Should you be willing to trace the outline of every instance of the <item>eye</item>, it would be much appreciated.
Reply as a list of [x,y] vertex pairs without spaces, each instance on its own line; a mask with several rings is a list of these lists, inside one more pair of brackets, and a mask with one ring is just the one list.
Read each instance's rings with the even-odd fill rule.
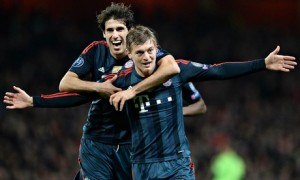
[[138,51],[135,53],[139,56],[142,56],[143,54],[143,52],[142,51]]
[[124,30],[126,28],[122,27],[117,27],[117,29],[115,30],[119,31],[119,32]]
[[109,32],[113,32],[113,28],[107,28],[106,31]]
[[153,48],[150,48],[148,51],[149,54],[152,54],[154,50]]

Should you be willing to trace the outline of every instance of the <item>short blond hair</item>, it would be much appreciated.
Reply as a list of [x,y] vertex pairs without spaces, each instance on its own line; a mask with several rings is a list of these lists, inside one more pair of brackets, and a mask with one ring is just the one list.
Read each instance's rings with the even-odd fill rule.
[[126,46],[128,51],[130,52],[133,44],[136,45],[141,45],[145,43],[145,42],[149,40],[153,41],[154,45],[156,45],[158,44],[157,39],[155,35],[154,31],[149,28],[145,26],[139,25],[138,25],[131,29],[130,29],[128,34],[126,38]]

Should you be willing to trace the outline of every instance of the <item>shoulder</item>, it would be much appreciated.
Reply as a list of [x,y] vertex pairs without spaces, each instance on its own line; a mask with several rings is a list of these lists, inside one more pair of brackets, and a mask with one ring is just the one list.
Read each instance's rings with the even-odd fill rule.
[[107,45],[106,41],[102,41],[104,40],[100,41],[94,41],[91,43],[86,47],[85,48],[82,52],[82,54],[85,54],[95,47],[102,46],[106,48],[109,46]]
[[176,62],[179,64],[187,64],[191,62],[189,60],[181,59],[176,59]]
[[119,70],[118,77],[119,78],[125,77],[129,75],[133,72],[133,67],[129,67],[131,68],[126,68],[121,70],[120,72]]

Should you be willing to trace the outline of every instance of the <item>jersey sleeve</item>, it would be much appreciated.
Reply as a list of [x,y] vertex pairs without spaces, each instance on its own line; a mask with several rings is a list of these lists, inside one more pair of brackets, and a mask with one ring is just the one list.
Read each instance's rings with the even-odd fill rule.
[[80,78],[82,78],[86,76],[92,72],[93,70],[93,64],[94,64],[93,60],[96,49],[96,45],[100,43],[98,41],[94,41],[94,42],[87,46],[79,56],[73,63],[70,68],[69,71],[76,73],[79,77]]
[[200,100],[202,97],[199,91],[197,90],[192,82],[187,82],[189,83],[185,83],[182,87],[182,90],[183,98],[187,103],[192,104]]
[[164,50],[159,47],[158,50],[156,57],[157,61],[158,61],[164,57],[170,54],[165,50]]
[[61,92],[62,93],[49,94],[47,95],[33,96],[33,107],[38,108],[62,108],[78,106],[99,98],[99,96],[95,94],[90,93],[82,94],[75,93]]
[[226,62],[224,63],[211,65],[205,64],[184,60],[180,59],[182,60],[177,60],[177,62],[181,70],[180,76],[181,76],[183,81],[185,82],[189,82],[190,81],[195,82],[211,80],[221,80],[234,78],[242,76],[260,71],[266,69],[264,59],[260,59],[256,60],[241,62]]

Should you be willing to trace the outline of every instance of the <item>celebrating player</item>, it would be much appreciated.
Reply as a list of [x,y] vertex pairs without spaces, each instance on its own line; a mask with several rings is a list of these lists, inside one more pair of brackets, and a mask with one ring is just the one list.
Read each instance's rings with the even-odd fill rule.
[[[132,132],[132,158],[134,179],[146,179],[148,178],[157,179],[161,178],[194,179],[194,173],[191,165],[190,155],[191,155],[187,139],[184,131],[182,113],[182,85],[189,81],[200,81],[220,79],[227,79],[244,75],[260,71],[265,69],[282,71],[287,72],[296,65],[295,57],[278,55],[279,47],[278,47],[265,58],[247,62],[225,63],[217,65],[208,65],[182,60],[177,61],[181,70],[180,74],[175,76],[156,88],[141,93],[135,97],[126,104],[126,112],[129,119]],[[152,31],[143,26],[139,26],[129,31],[127,38],[127,46],[129,53],[129,57],[133,60],[134,65],[130,62],[126,63],[123,70],[118,73],[118,77],[113,84],[125,90],[111,96],[110,102],[114,105],[117,110],[121,110],[127,99],[122,96],[127,93],[131,93],[132,87],[155,72],[156,68],[157,45],[157,41]],[[13,105],[14,97],[7,94],[6,103]],[[36,107],[41,105],[45,99],[34,98]],[[106,76],[107,79],[115,76]]]

